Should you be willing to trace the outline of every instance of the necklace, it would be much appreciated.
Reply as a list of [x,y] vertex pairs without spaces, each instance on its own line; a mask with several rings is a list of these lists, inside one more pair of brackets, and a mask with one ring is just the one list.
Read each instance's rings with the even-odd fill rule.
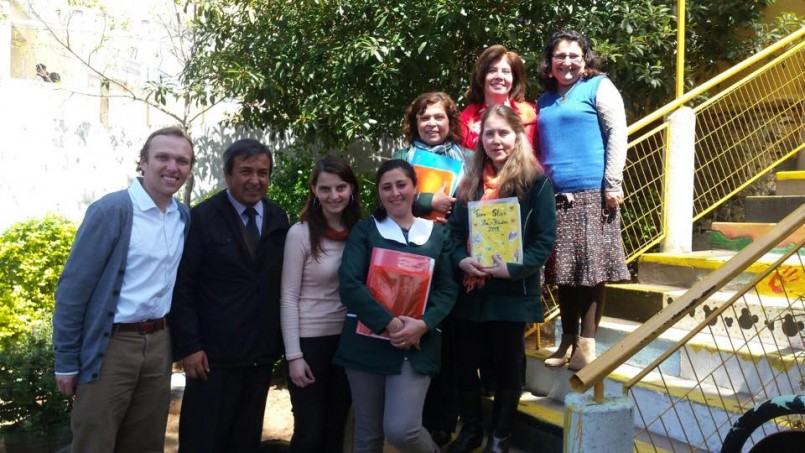
[[560,99],[561,103],[565,103],[567,99],[567,95],[578,85],[578,81],[577,81],[565,92],[561,95]]

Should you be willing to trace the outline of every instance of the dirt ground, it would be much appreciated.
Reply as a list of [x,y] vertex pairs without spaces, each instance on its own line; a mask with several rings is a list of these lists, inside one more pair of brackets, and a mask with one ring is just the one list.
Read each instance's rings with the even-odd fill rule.
[[[276,452],[287,451],[287,446],[293,433],[293,420],[290,399],[287,389],[282,389],[272,386],[268,395],[263,426],[263,452]],[[165,453],[175,453],[178,449],[178,423],[181,404],[181,395],[184,388],[184,377],[178,373],[174,375],[172,386],[172,397],[166,434]]]

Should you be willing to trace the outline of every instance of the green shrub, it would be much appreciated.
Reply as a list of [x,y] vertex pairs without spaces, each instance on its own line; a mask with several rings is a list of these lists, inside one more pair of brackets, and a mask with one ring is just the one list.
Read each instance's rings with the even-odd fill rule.
[[54,296],[58,279],[69,253],[76,229],[74,224],[59,216],[47,216],[41,219],[33,219],[13,225],[0,236],[0,424],[3,431],[20,427],[30,428],[33,433],[43,435],[53,426],[67,421],[69,413],[69,405],[66,399],[58,393],[54,376],[53,364],[51,316],[55,304]]
[[0,349],[0,431],[7,431],[22,428],[41,436],[48,432],[50,428],[68,422],[70,407],[67,399],[58,392],[55,381],[51,340],[52,330],[49,320],[43,320],[30,327],[30,331],[21,333],[15,337],[9,346]]
[[30,325],[46,319],[49,324],[55,301],[54,296],[59,276],[68,257],[76,229],[73,223],[61,217],[49,215],[40,219],[32,219],[12,225],[0,237],[0,347],[21,333],[30,329]]

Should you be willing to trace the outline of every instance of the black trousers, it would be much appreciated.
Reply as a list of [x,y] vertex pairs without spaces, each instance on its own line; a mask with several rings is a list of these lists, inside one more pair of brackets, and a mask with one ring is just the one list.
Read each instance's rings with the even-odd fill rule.
[[495,384],[495,392],[506,391],[520,391],[522,387],[522,380],[521,376],[525,350],[523,334],[524,336],[525,322],[492,321],[477,323],[460,319],[455,319],[455,327],[457,343],[456,352],[456,366],[457,386],[460,392],[481,392],[481,381],[477,371],[481,365],[485,350],[491,351]]
[[262,365],[226,368],[211,367],[207,381],[192,379],[187,380],[183,397],[179,425],[179,453],[222,453],[227,452],[250,453],[259,451],[266,401],[271,379],[272,365]]
[[301,389],[288,379],[288,383],[294,418],[294,432],[289,450],[293,453],[315,453],[342,452],[343,448],[345,424],[351,403],[351,395],[348,381],[343,367],[333,364],[332,361],[338,346],[340,335],[319,337],[300,338],[300,346],[305,360],[314,375],[315,382]]
[[441,324],[442,336],[441,367],[439,373],[433,376],[426,396],[423,414],[423,425],[432,433],[436,431],[443,431],[447,433],[455,432],[458,415],[457,394],[455,380],[455,369],[456,365],[455,356],[457,346],[456,341],[454,322],[453,317],[449,316]]

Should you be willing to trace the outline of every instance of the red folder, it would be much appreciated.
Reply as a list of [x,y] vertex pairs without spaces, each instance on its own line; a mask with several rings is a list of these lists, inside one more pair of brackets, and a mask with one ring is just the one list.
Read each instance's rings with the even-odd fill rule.
[[[396,316],[407,316],[419,319],[425,311],[426,303],[429,293],[435,261],[432,257],[374,247],[372,253],[366,284],[375,300]],[[356,332],[360,334],[388,340],[386,336],[376,334],[369,328],[359,321],[357,325]]]

